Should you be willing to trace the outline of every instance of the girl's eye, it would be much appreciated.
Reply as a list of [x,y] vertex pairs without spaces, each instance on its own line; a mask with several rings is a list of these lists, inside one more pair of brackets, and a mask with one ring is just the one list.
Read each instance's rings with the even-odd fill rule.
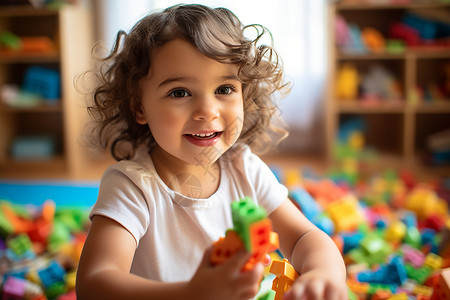
[[183,89],[178,89],[171,91],[169,94],[170,97],[177,98],[181,98],[190,96],[189,92]]
[[224,86],[220,86],[216,91],[216,94],[223,94],[228,95],[237,90],[233,87],[234,86],[228,85]]

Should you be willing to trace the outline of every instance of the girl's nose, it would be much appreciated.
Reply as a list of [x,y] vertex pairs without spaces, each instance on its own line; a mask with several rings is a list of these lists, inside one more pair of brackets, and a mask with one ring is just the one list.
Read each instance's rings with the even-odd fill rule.
[[193,119],[197,121],[210,121],[215,119],[219,117],[220,116],[219,109],[217,101],[214,97],[206,96],[201,96],[203,97],[198,97],[195,101],[195,108],[193,114]]

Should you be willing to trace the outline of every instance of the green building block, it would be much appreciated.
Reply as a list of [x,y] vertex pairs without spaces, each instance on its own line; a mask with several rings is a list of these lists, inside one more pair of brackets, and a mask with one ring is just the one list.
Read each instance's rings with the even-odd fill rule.
[[408,278],[415,280],[418,284],[423,284],[426,280],[431,274],[432,273],[432,269],[431,268],[427,266],[423,266],[417,269],[412,266],[406,263],[405,267]]
[[257,206],[250,197],[246,197],[238,201],[231,203],[232,214],[232,218],[234,226],[234,230],[236,231],[243,241],[247,251],[251,251],[250,237],[249,232],[250,226],[254,223],[264,219],[267,215],[265,210],[261,207]]
[[377,264],[385,262],[388,255],[392,252],[392,248],[388,242],[374,233],[370,233],[370,234],[363,238],[361,242],[359,247],[354,249],[349,252],[349,255],[352,260],[358,263],[367,263],[371,266]]
[[13,50],[19,50],[21,46],[21,42],[20,37],[8,31],[3,31],[5,32],[0,32],[0,45],[1,45]]
[[20,234],[15,237],[7,241],[7,245],[16,255],[21,256],[28,252],[28,251],[32,250],[32,244],[30,239],[28,235],[26,234]]
[[0,235],[3,237],[5,237],[11,234],[14,230],[13,226],[11,224],[7,219],[4,214],[0,206]]

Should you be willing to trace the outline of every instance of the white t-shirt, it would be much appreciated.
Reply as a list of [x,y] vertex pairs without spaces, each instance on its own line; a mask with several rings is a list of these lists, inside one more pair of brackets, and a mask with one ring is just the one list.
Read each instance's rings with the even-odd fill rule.
[[[133,160],[119,162],[107,169],[101,180],[98,199],[90,215],[101,215],[112,219],[119,223],[131,233],[137,242],[137,246],[132,266],[131,273],[153,280],[168,282],[190,280],[201,261],[204,252],[214,242],[225,235],[226,230],[233,227],[231,215],[231,202],[249,196],[270,214],[287,198],[288,189],[279,183],[267,165],[245,145],[236,145],[218,160],[221,174],[219,187],[213,195],[206,199],[197,199],[184,196],[170,189],[160,178],[156,172],[151,158],[147,151],[140,151]],[[193,195],[200,184],[194,177],[187,175],[177,178],[192,185]]]

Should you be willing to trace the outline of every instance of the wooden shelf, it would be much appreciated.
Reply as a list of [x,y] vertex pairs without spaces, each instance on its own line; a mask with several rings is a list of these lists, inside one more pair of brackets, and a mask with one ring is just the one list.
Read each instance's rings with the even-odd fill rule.
[[62,112],[62,107],[61,100],[57,100],[54,104],[41,103],[35,106],[31,106],[17,107],[5,105],[4,104],[0,105],[0,113],[41,113],[58,112]]
[[450,7],[450,3],[444,3],[441,1],[432,1],[420,3],[421,2],[414,2],[402,4],[386,3],[374,3],[373,1],[355,0],[350,0],[348,1],[342,1],[337,3],[335,7],[339,10],[381,10],[404,9],[416,9],[437,8],[441,8]]
[[35,8],[29,5],[14,5],[12,6],[2,6],[0,12],[0,17],[19,17],[42,16],[56,16],[60,13],[58,12],[60,11],[46,8]]
[[[0,178],[81,178],[90,174],[94,174],[98,177],[97,169],[102,170],[105,163],[97,157],[93,157],[91,151],[80,144],[80,137],[88,117],[87,112],[82,104],[86,97],[74,90],[73,81],[76,76],[92,68],[92,60],[91,51],[94,44],[93,20],[89,3],[81,5],[63,5],[57,10],[34,8],[30,6],[2,6],[0,10],[0,31],[9,31],[20,37],[49,37],[53,44],[53,51],[41,52],[19,52],[0,50],[0,87],[5,84],[22,86],[24,75],[27,69],[34,65],[59,71],[61,98],[56,100],[54,104],[44,102],[33,105],[18,107],[8,106],[0,98]],[[13,141],[22,136],[43,136],[50,136],[55,139],[56,149],[55,156],[48,159],[38,160],[15,160],[11,158],[10,151]]]
[[353,113],[357,114],[359,113],[363,114],[380,113],[396,114],[405,112],[406,106],[403,102],[397,102],[389,103],[389,101],[382,103],[377,103],[373,104],[365,103],[362,101],[355,100],[347,102],[341,101],[338,100],[337,106],[337,110],[341,113]]
[[429,47],[431,48],[423,47],[418,48],[407,48],[404,52],[400,53],[394,53],[384,52],[376,53],[372,52],[360,53],[356,52],[348,51],[337,50],[336,60],[402,60],[410,58],[417,59],[443,59],[450,58],[450,47],[446,48],[439,48]]
[[5,51],[0,51],[0,63],[3,64],[21,63],[25,64],[32,63],[57,63],[60,61],[60,57],[59,52],[55,51],[47,53],[29,53]]
[[412,108],[416,113],[420,113],[441,114],[449,114],[450,112],[450,99],[445,99],[447,100],[435,101],[429,103],[423,102],[412,106]]
[[[368,147],[372,148],[381,153],[387,152],[401,164],[418,170],[427,168],[448,171],[450,168],[440,167],[434,168],[423,163],[422,158],[427,151],[426,140],[432,134],[446,129],[450,124],[450,99],[434,99],[430,101],[423,99],[417,99],[417,89],[433,85],[440,84],[443,76],[439,71],[444,64],[450,63],[450,46],[440,46],[424,45],[406,48],[401,52],[391,53],[386,51],[362,53],[338,47],[335,41],[335,33],[334,22],[338,16],[346,20],[348,24],[353,24],[359,27],[361,31],[367,27],[375,28],[386,38],[388,38],[390,24],[394,22],[400,22],[405,13],[416,12],[426,15],[437,12],[446,16],[450,14],[450,4],[437,1],[417,2],[406,4],[372,3],[368,1],[347,0],[336,3],[330,2],[329,13],[330,18],[329,67],[329,72],[325,111],[326,117],[325,131],[328,161],[333,161],[333,149],[341,124],[355,117],[363,120],[368,127],[365,138]],[[376,102],[365,102],[359,99],[343,100],[336,99],[334,92],[336,83],[335,79],[339,69],[345,65],[351,66],[352,70],[356,70],[359,80],[376,66],[383,68],[393,76],[405,99],[397,100],[384,100]],[[364,97],[361,92],[355,97]]]

